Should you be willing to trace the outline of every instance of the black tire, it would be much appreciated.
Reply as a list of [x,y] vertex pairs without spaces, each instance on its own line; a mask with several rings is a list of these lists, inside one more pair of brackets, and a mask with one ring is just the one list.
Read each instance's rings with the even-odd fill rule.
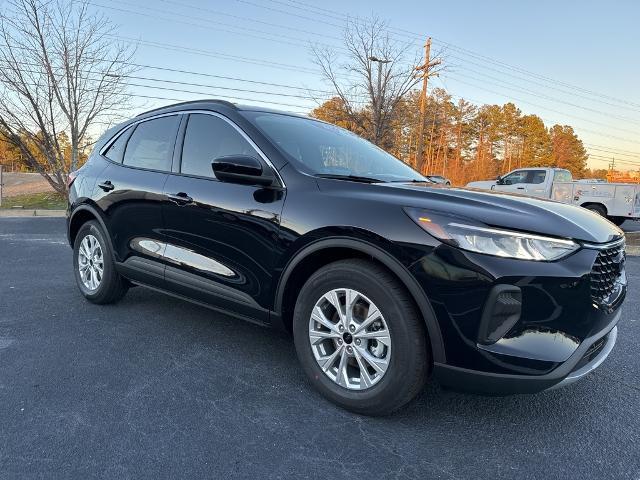
[[[300,363],[310,382],[327,398],[346,409],[357,413],[374,416],[389,414],[411,401],[423,388],[429,375],[431,358],[424,325],[407,291],[388,271],[369,261],[358,259],[351,259],[331,263],[316,271],[303,286],[298,296],[294,314],[293,326],[295,346]],[[389,363],[386,372],[378,382],[369,388],[358,390],[350,390],[337,384],[323,372],[314,356],[309,338],[309,323],[312,310],[316,303],[326,292],[337,288],[353,288],[369,298],[379,309],[386,321],[392,344]]]
[[609,220],[613,222],[616,226],[620,226],[625,222],[627,218],[625,217],[615,216],[613,217],[609,217]]
[[[100,304],[108,304],[117,302],[125,295],[129,287],[129,283],[117,273],[113,259],[113,253],[109,244],[98,222],[94,221],[89,221],[80,228],[74,242],[74,273],[78,287],[84,297],[93,303]],[[79,251],[82,242],[87,235],[91,235],[97,240],[102,251],[103,265],[103,274],[97,289],[91,290],[84,284],[79,271]]]
[[606,210],[603,206],[596,204],[593,204],[583,207],[593,212],[598,214],[603,217],[607,218],[607,214]]

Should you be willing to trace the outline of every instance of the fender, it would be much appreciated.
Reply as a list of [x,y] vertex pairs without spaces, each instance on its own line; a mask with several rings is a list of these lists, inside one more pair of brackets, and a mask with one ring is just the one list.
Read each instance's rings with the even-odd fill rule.
[[97,220],[102,228],[110,248],[113,255],[115,255],[111,238],[110,232],[107,227],[103,217],[99,209],[95,207],[88,203],[83,203],[74,208],[72,212],[68,218],[67,231],[67,236],[70,244],[73,249],[73,245],[71,241],[70,228],[74,218],[78,212],[83,211],[87,211],[93,215]]
[[347,237],[332,237],[317,240],[304,247],[289,261],[280,277],[276,291],[274,310],[275,315],[280,317],[282,313],[282,305],[285,287],[289,278],[295,267],[309,255],[320,250],[330,248],[347,248],[359,251],[370,256],[384,265],[396,275],[408,290],[420,310],[421,315],[425,322],[430,341],[434,362],[446,363],[445,351],[441,333],[435,314],[428,298],[418,283],[404,266],[395,258],[375,245],[363,240],[357,240]]

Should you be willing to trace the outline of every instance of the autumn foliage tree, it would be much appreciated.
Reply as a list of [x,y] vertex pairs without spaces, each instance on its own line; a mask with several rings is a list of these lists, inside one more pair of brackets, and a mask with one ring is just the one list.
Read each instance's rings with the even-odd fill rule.
[[[548,128],[539,116],[532,114],[524,115],[513,102],[502,105],[475,105],[463,99],[455,100],[443,89],[434,89],[428,97],[424,134],[425,173],[445,175],[458,185],[474,180],[494,178],[516,168],[539,166],[568,168],[577,179],[584,175],[588,156],[581,141],[570,126],[554,125]],[[389,143],[385,148],[402,160],[410,164],[414,162],[419,120],[419,93],[411,90],[398,104],[388,135]],[[334,123],[364,136],[362,129],[366,122],[352,122],[353,114],[367,115],[368,111],[364,109],[347,112],[340,98],[332,98],[313,111],[312,116]]]

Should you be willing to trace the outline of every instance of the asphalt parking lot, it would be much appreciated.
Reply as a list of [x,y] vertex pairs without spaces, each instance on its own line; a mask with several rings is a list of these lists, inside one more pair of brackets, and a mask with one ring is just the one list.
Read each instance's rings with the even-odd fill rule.
[[619,327],[618,344],[607,361],[593,374],[571,387],[530,396],[486,397],[455,393],[431,384],[415,403],[389,418],[370,418],[354,415],[333,406],[308,387],[298,366],[292,342],[284,335],[141,288],[134,288],[119,305],[98,307],[86,302],[76,290],[72,273],[71,252],[64,237],[64,218],[0,218],[0,478],[267,478],[395,478],[640,479],[640,258],[628,258],[630,292]]

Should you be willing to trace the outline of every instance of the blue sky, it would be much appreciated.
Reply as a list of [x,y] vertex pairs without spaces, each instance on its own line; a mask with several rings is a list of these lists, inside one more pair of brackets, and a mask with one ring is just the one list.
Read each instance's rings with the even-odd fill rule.
[[[306,111],[314,106],[313,102],[297,97],[306,95],[305,88],[327,90],[313,65],[309,47],[311,41],[339,46],[346,15],[368,18],[374,14],[387,21],[397,37],[414,43],[418,51],[428,34],[434,38],[434,49],[446,47],[444,58],[448,71],[430,83],[434,87],[445,87],[453,96],[461,96],[476,103],[502,103],[513,101],[526,113],[537,113],[549,124],[572,124],[590,150],[592,167],[605,167],[612,154],[628,168],[640,166],[640,64],[637,60],[640,46],[640,2],[630,0],[613,2],[564,0],[560,1],[433,1],[397,0],[391,1],[223,0],[91,0],[91,8],[102,12],[118,25],[118,36],[127,41],[139,40],[136,61],[141,64],[285,85],[281,87],[152,69],[141,69],[136,76],[200,84],[205,86],[189,86],[137,79],[132,90],[134,94],[185,100],[194,98],[226,96],[244,103],[261,104],[292,111]],[[132,99],[139,110],[153,108],[171,101],[138,98]],[[151,84],[179,91],[152,89]]]

